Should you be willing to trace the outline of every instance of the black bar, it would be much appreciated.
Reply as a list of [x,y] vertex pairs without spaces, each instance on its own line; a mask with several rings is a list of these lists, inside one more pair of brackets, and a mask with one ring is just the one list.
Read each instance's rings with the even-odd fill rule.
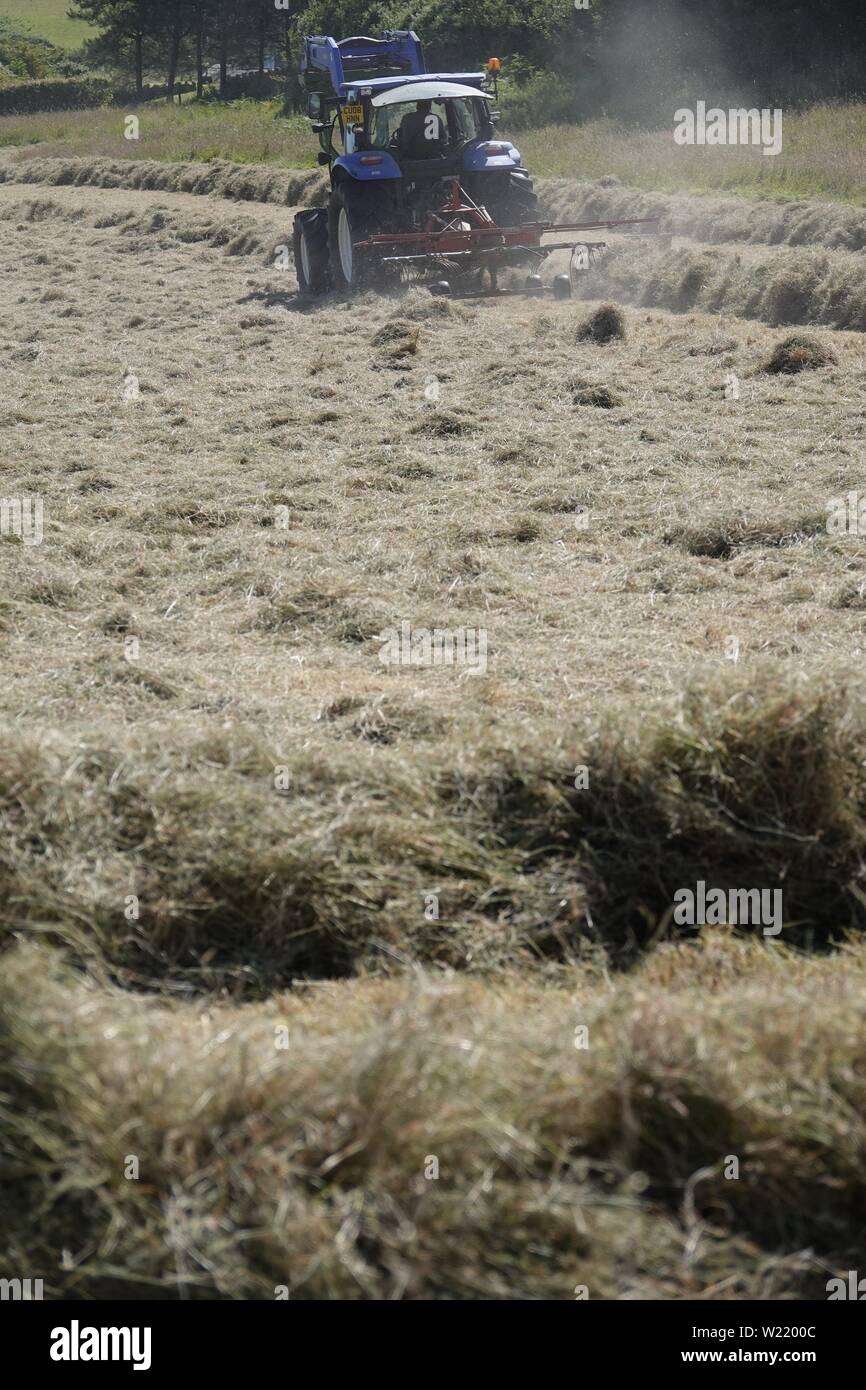
[[[835,1371],[857,1364],[866,1326],[863,1311],[833,1302],[683,1302],[593,1301],[576,1298],[562,1303],[451,1304],[263,1301],[110,1302],[24,1302],[0,1305],[6,1364],[63,1378],[132,1375],[135,1357],[142,1367],[139,1375],[194,1374],[198,1383],[211,1371],[223,1384],[230,1375],[273,1374],[295,1379],[303,1353],[324,1355],[320,1366],[330,1382],[343,1357],[354,1374],[381,1357],[387,1344],[378,1339],[401,1332],[424,1336],[423,1370],[427,1378],[438,1369],[454,1372],[456,1348],[447,1333],[468,1337],[487,1365],[502,1355],[510,1366],[517,1345],[539,1366],[563,1355],[577,1367],[601,1363],[609,1373],[639,1371],[642,1376],[683,1368],[699,1371],[717,1365],[776,1370],[799,1366],[826,1381]],[[126,1359],[83,1360],[93,1349],[110,1358],[115,1351]],[[116,1336],[101,1337],[101,1329],[117,1329]],[[61,1353],[78,1359],[52,1359]]]

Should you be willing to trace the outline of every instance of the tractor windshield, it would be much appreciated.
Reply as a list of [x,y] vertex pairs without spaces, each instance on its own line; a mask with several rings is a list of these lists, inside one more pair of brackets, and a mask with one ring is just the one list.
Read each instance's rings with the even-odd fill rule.
[[408,158],[423,159],[455,149],[470,141],[489,136],[491,129],[484,99],[467,97],[393,103],[371,108],[370,144],[375,148],[388,148]]

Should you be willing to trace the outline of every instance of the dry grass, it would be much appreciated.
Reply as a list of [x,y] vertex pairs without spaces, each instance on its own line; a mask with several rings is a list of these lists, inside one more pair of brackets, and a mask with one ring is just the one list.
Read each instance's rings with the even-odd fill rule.
[[764,366],[764,370],[772,374],[795,374],[805,369],[813,370],[835,364],[837,360],[831,348],[810,334],[792,334],[777,344]]
[[[741,197],[689,196],[645,193],[621,186],[615,178],[606,177],[590,183],[546,177],[536,181],[544,211],[551,218],[567,221],[592,221],[635,217],[656,219],[646,234],[654,238],[686,238],[716,247],[719,243],[795,247],[856,252],[866,247],[866,213],[841,203],[811,203],[800,200],[757,203]],[[0,166],[0,182],[154,189],[212,195],[242,200],[295,204],[319,199],[326,185],[326,175],[319,170],[285,167],[272,163],[238,163],[216,157],[172,162],[138,153],[138,158],[95,156],[49,156],[33,149],[9,152]]]
[[[742,200],[635,198],[609,184],[578,184],[543,180],[540,190],[547,214],[560,219],[592,221],[634,215],[659,219],[647,236],[607,234],[608,250],[585,283],[590,297],[605,290],[619,298],[680,313],[696,309],[760,318],[772,324],[813,324],[862,332],[866,326],[866,270],[857,248],[866,244],[866,220],[861,213],[843,207],[789,203],[759,210]],[[0,163],[0,183],[159,190],[225,198],[251,203],[314,204],[323,200],[326,181],[321,171],[282,169],[267,165],[236,165],[223,161],[171,164],[153,160],[59,159],[28,158]]]
[[721,243],[736,243],[741,250],[744,246],[784,246],[856,252],[866,248],[866,211],[840,202],[807,201],[803,199],[758,200],[706,192],[700,196],[637,191],[609,175],[590,182],[559,178],[543,178],[537,182],[547,212],[560,221],[652,218],[657,222],[648,231],[653,236],[690,239],[715,247]]
[[[7,963],[1,986],[5,1230],[12,1263],[46,1279],[46,1296],[272,1298],[281,1285],[295,1298],[572,1299],[581,1285],[591,1299],[822,1298],[828,1277],[858,1265],[866,1206],[862,1034],[866,1021],[866,956],[861,945],[838,961],[805,959],[709,932],[697,947],[664,948],[633,977],[606,982],[584,971],[554,989],[508,974],[490,982],[422,976],[389,983],[363,981],[274,996],[257,1007],[165,1005],[63,975],[43,950],[21,950]],[[65,1272],[57,1267],[63,1246],[75,1253]]]
[[291,206],[313,204],[321,199],[327,182],[327,175],[319,170],[288,169],[269,165],[241,165],[223,160],[173,163],[144,159],[140,160],[30,157],[0,164],[0,183],[60,186],[94,186],[107,189],[129,189],[181,193],[254,203],[272,203]]
[[[836,362],[793,376],[760,370],[784,334],[725,312],[623,310],[625,338],[576,340],[587,306],[550,301],[446,302],[418,292],[307,304],[272,257],[290,229],[286,184],[243,206],[188,191],[0,187],[2,497],[44,497],[45,543],[3,542],[0,904],[5,937],[0,1098],[10,1146],[2,1154],[7,1264],[44,1278],[52,1292],[270,1297],[279,1283],[300,1297],[569,1297],[580,1283],[595,1297],[820,1297],[830,1271],[857,1267],[863,1210],[861,1095],[864,737],[861,682],[863,539],[826,533],[826,503],[859,486],[866,376],[858,334],[825,331]],[[784,889],[782,943],[721,932],[673,942],[672,893],[697,880]],[[381,664],[382,633],[402,624],[487,631],[487,670]],[[588,389],[620,396],[608,410],[574,403]],[[726,1153],[742,1160],[736,1183],[719,1175]],[[590,1052],[574,1049],[574,1025],[590,1024]],[[123,1179],[125,1155],[140,1156],[140,1181]],[[425,1156],[439,1156],[439,1182],[424,1179]]]
[[866,265],[863,254],[810,248],[791,249],[742,247],[729,242],[723,246],[702,246],[692,242],[612,237],[610,250],[598,265],[599,275],[586,282],[585,293],[593,298],[601,292],[651,308],[662,308],[681,314],[696,310],[708,314],[733,313],[745,318],[759,318],[772,325],[807,325],[866,332]]
[[603,304],[597,309],[577,328],[577,341],[590,340],[597,343],[605,343],[618,339],[624,339],[626,335],[626,323],[624,315],[617,305]]

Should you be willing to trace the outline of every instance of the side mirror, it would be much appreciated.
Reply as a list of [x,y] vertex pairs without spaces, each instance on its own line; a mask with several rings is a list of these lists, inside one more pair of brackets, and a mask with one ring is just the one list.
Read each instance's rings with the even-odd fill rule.
[[322,99],[320,94],[316,93],[309,93],[307,99],[307,115],[312,120],[320,121],[322,114]]
[[329,156],[326,152],[320,151],[317,156],[317,161],[320,166],[327,165],[331,162]]

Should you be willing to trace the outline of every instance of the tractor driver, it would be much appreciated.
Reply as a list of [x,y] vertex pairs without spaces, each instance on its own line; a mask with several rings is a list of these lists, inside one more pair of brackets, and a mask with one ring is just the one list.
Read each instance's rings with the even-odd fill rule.
[[406,159],[424,159],[441,154],[445,143],[441,118],[432,112],[432,100],[417,101],[415,111],[407,113],[402,119],[398,134],[398,150]]

